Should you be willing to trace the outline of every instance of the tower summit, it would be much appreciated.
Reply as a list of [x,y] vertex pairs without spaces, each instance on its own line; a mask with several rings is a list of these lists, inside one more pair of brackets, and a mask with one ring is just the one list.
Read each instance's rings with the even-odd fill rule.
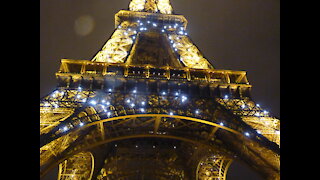
[[120,10],[115,16],[115,30],[111,36],[91,60],[82,60],[62,59],[59,71],[56,74],[58,88],[40,100],[40,177],[43,177],[56,166],[59,166],[58,179],[99,179],[124,180],[149,179],[197,180],[208,179],[222,180],[226,178],[228,168],[234,159],[244,162],[263,177],[270,180],[280,179],[280,122],[252,100],[250,93],[251,87],[246,77],[247,72],[215,69],[194,44],[188,35],[186,19],[181,15],[174,14],[169,0],[131,0],[128,10]]

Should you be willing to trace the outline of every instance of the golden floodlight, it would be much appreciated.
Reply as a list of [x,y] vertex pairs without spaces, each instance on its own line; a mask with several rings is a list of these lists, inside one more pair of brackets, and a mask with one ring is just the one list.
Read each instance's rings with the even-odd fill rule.
[[267,180],[280,180],[280,121],[254,101],[251,96],[251,86],[244,71],[216,69],[204,56],[192,41],[187,31],[187,20],[183,15],[175,15],[169,0],[131,0],[128,10],[120,10],[115,16],[115,30],[111,36],[91,60],[82,60],[62,59],[59,70],[56,74],[57,86],[55,90],[40,100],[40,177],[42,178],[55,167],[59,168],[57,179],[113,180],[126,179],[168,179],[225,180],[231,162],[241,160]]

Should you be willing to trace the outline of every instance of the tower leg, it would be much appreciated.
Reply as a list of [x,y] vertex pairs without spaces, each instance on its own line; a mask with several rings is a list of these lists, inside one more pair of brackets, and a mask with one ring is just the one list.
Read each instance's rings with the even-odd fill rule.
[[93,171],[94,169],[94,158],[91,152],[81,152],[71,157],[59,164],[59,167],[58,180],[65,180],[84,179],[91,180]]
[[226,180],[226,177],[228,169],[232,161],[233,160],[220,155],[211,155],[204,158],[199,162],[196,174],[196,180]]

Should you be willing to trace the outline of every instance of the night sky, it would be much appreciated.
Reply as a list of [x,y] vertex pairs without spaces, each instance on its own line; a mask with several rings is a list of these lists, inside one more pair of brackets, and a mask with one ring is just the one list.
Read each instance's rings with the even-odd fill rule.
[[[253,99],[274,116],[280,119],[280,0],[170,0],[175,13],[184,15],[188,21],[187,32],[193,41],[204,55],[213,65],[216,69],[239,70],[247,71],[248,80],[253,87],[252,92]],[[127,9],[131,0],[40,0],[40,98],[52,91],[56,85],[55,75],[63,58],[74,59],[85,59],[90,60],[109,38],[114,29],[114,14],[121,9]],[[236,162],[229,168],[228,180],[259,180],[256,174],[250,170],[246,166]]]

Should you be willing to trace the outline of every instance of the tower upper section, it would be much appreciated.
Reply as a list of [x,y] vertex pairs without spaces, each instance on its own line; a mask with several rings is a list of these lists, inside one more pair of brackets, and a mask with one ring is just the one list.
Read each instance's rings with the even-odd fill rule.
[[91,61],[98,62],[113,63],[131,65],[148,66],[161,67],[168,66],[172,68],[182,68],[207,69],[213,69],[213,67],[194,44],[187,34],[187,21],[184,16],[174,14],[169,0],[132,0],[129,5],[129,10],[120,10],[115,16],[115,30],[112,36],[98,52]]
[[129,9],[132,11],[148,12],[155,13],[168,14],[172,14],[173,12],[173,10],[169,0],[131,0],[130,4],[129,5]]

